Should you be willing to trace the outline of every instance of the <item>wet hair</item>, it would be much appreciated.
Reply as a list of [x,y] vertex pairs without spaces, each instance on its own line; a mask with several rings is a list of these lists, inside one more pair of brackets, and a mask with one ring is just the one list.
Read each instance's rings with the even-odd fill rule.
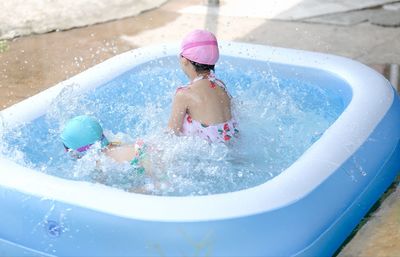
[[213,71],[215,71],[215,65],[202,64],[189,60],[192,65],[194,66],[195,70],[198,73],[205,72],[209,71],[208,72],[212,70]]

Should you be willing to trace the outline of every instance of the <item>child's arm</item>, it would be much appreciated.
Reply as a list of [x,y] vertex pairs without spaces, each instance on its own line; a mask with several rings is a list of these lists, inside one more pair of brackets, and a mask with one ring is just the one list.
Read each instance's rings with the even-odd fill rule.
[[187,99],[187,97],[184,91],[186,90],[178,90],[175,95],[172,106],[172,109],[170,117],[168,124],[168,128],[174,132],[175,134],[179,134],[181,131],[184,117],[188,108]]

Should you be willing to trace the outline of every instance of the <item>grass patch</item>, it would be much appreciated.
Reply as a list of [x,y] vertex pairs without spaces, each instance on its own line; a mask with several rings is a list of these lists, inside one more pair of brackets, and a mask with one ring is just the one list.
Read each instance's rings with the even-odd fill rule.
[[7,40],[0,40],[0,53],[6,52],[9,48],[9,44],[8,44]]

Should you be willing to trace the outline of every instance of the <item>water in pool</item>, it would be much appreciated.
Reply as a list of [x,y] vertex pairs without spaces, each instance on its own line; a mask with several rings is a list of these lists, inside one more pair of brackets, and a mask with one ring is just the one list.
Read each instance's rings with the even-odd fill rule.
[[[12,129],[5,128],[0,119],[0,154],[38,171],[69,179],[97,182],[125,190],[143,187],[151,194],[162,195],[202,195],[236,191],[261,184],[279,174],[294,162],[329,127],[345,108],[345,103],[332,86],[320,85],[325,82],[317,73],[313,79],[305,79],[300,76],[301,70],[294,72],[291,68],[260,62],[248,63],[241,59],[225,57],[217,64],[216,76],[225,81],[233,97],[234,113],[239,124],[240,136],[229,144],[209,144],[201,139],[171,136],[164,133],[168,119],[173,95],[178,86],[187,83],[187,79],[179,67],[176,58],[169,57],[149,62],[133,69],[101,87],[83,94],[76,90],[76,85],[69,85],[53,102],[45,115],[31,122]],[[105,133],[111,140],[132,143],[139,137],[158,149],[151,159],[157,159],[159,164],[154,169],[155,179],[146,178],[133,172],[128,164],[116,164],[110,160],[106,161],[101,173],[97,172],[94,150],[78,161],[71,159],[65,152],[59,137],[63,125],[72,116],[87,114],[97,117],[105,129]]]

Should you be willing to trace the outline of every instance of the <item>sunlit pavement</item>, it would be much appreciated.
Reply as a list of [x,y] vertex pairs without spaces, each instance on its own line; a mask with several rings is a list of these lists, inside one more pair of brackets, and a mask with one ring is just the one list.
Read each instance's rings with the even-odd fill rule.
[[[396,20],[398,9],[395,5],[382,8],[346,10],[341,10],[341,6],[326,8],[304,6],[304,1],[297,0],[285,1],[266,1],[254,0],[254,2],[237,0],[221,1],[219,6],[207,5],[205,0],[171,0],[160,8],[146,12],[134,17],[81,28],[38,35],[33,35],[0,42],[0,110],[35,94],[96,64],[115,55],[137,47],[166,42],[179,42],[183,35],[195,28],[206,28],[215,32],[219,40],[245,42],[331,53],[351,58],[370,66],[382,73],[395,84],[399,82],[396,72],[400,63],[400,30]],[[393,193],[389,194],[380,207],[338,255],[343,256],[400,256],[400,196],[399,189],[392,188]],[[344,13],[328,13],[336,8]]]

